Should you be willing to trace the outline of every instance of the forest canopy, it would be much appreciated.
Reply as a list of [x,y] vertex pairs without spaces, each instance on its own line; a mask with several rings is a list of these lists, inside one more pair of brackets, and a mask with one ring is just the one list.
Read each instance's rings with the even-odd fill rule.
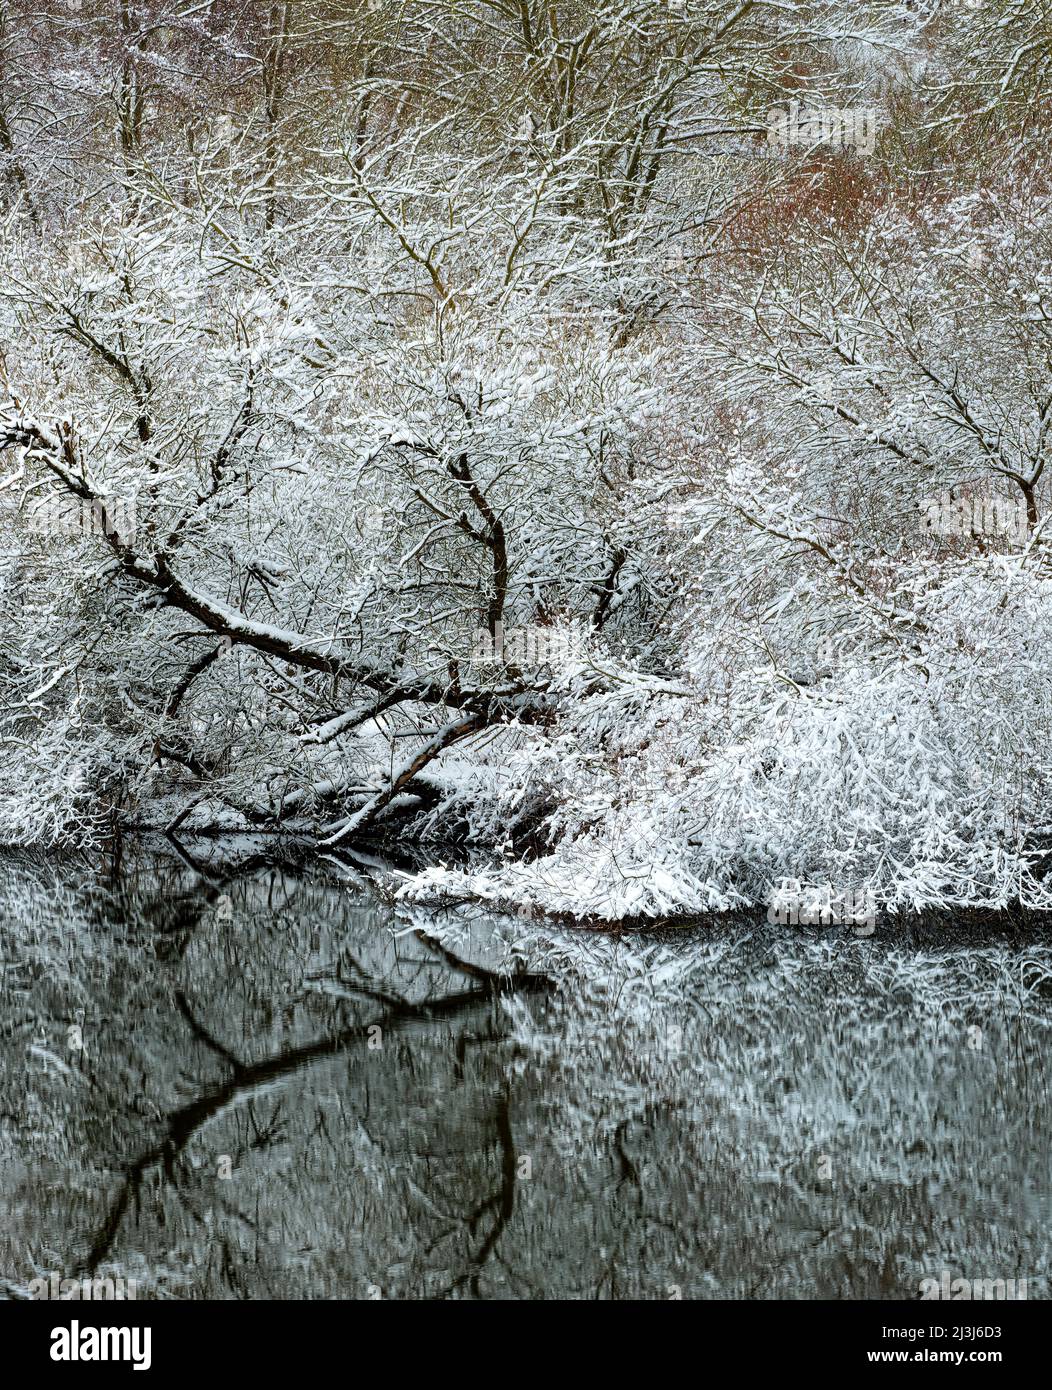
[[768,904],[806,884],[868,896],[883,909],[1049,904],[1052,589],[1044,466],[1052,443],[1052,219],[1050,215],[1052,8],[1046,0],[793,3],[789,0],[375,0],[258,4],[192,0],[0,0],[0,841],[98,847],[131,830],[259,829],[301,834],[328,848],[385,836],[469,849],[469,867],[432,867],[405,890],[609,919]]

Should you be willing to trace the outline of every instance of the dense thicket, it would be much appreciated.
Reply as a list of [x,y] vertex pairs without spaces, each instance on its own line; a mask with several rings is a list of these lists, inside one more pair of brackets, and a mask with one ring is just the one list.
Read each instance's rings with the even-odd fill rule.
[[460,838],[509,852],[498,867],[466,876],[435,870],[415,886],[610,916],[765,902],[794,881],[872,895],[883,905],[1047,902],[1050,585],[1043,558],[1052,378],[1048,132],[1052,13],[1047,3],[921,4],[508,0],[250,4],[0,2],[0,497],[3,501],[0,834],[6,840],[97,842],[130,825],[294,827],[331,844],[382,831]]

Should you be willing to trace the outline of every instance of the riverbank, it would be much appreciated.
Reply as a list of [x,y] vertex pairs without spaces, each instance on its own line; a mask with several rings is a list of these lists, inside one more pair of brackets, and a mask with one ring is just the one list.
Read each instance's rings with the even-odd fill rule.
[[[323,847],[314,836],[279,831],[234,831],[218,826],[171,836],[152,829],[125,832],[118,852],[92,850],[81,857],[104,878],[120,872],[126,851],[176,857],[202,874],[219,864],[225,873],[236,873],[246,866],[319,871],[338,877],[347,872],[389,902],[462,912],[494,913],[524,922],[547,922],[578,930],[641,933],[707,928],[717,930],[750,929],[766,925],[779,932],[830,933],[840,938],[875,939],[917,946],[974,945],[990,939],[1041,939],[1052,927],[1052,913],[1014,903],[995,909],[984,906],[878,912],[871,927],[834,919],[782,921],[762,904],[716,911],[627,916],[613,920],[582,912],[547,910],[536,902],[455,890],[458,874],[469,884],[477,874],[507,872],[507,862],[469,853],[462,844],[428,845],[394,837],[374,837],[352,846]],[[0,845],[0,855],[26,853],[34,859],[67,858],[70,852],[22,851]],[[439,867],[430,862],[436,852],[442,856]]]

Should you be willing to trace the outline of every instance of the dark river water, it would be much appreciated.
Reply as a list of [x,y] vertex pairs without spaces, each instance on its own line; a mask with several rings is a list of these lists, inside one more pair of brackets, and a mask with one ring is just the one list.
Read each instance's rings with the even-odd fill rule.
[[139,1299],[920,1298],[923,1279],[1025,1280],[1029,1299],[1049,1296],[1052,954],[1048,938],[931,930],[853,938],[848,932],[723,922],[655,934],[587,932],[463,908],[435,912],[380,896],[349,863],[290,867],[198,846],[186,857],[137,849],[113,875],[84,860],[0,859],[0,1296],[23,1297],[32,1280],[53,1275],[133,1280]]

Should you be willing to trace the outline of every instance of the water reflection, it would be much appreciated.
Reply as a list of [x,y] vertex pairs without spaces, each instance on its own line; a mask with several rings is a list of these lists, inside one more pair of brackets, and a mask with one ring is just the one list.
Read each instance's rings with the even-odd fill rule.
[[140,1297],[213,1298],[852,1298],[917,1297],[922,1278],[1027,1278],[1030,1299],[1048,1295],[1049,1026],[1052,1015],[1052,948],[1043,940],[936,943],[728,925],[652,936],[585,933],[462,911],[438,914],[381,901],[346,864],[287,868],[246,854],[235,864],[139,852],[106,881],[88,864],[6,860],[0,867],[0,1177],[0,1286],[17,1298],[37,1275],[99,1274],[136,1280]]

